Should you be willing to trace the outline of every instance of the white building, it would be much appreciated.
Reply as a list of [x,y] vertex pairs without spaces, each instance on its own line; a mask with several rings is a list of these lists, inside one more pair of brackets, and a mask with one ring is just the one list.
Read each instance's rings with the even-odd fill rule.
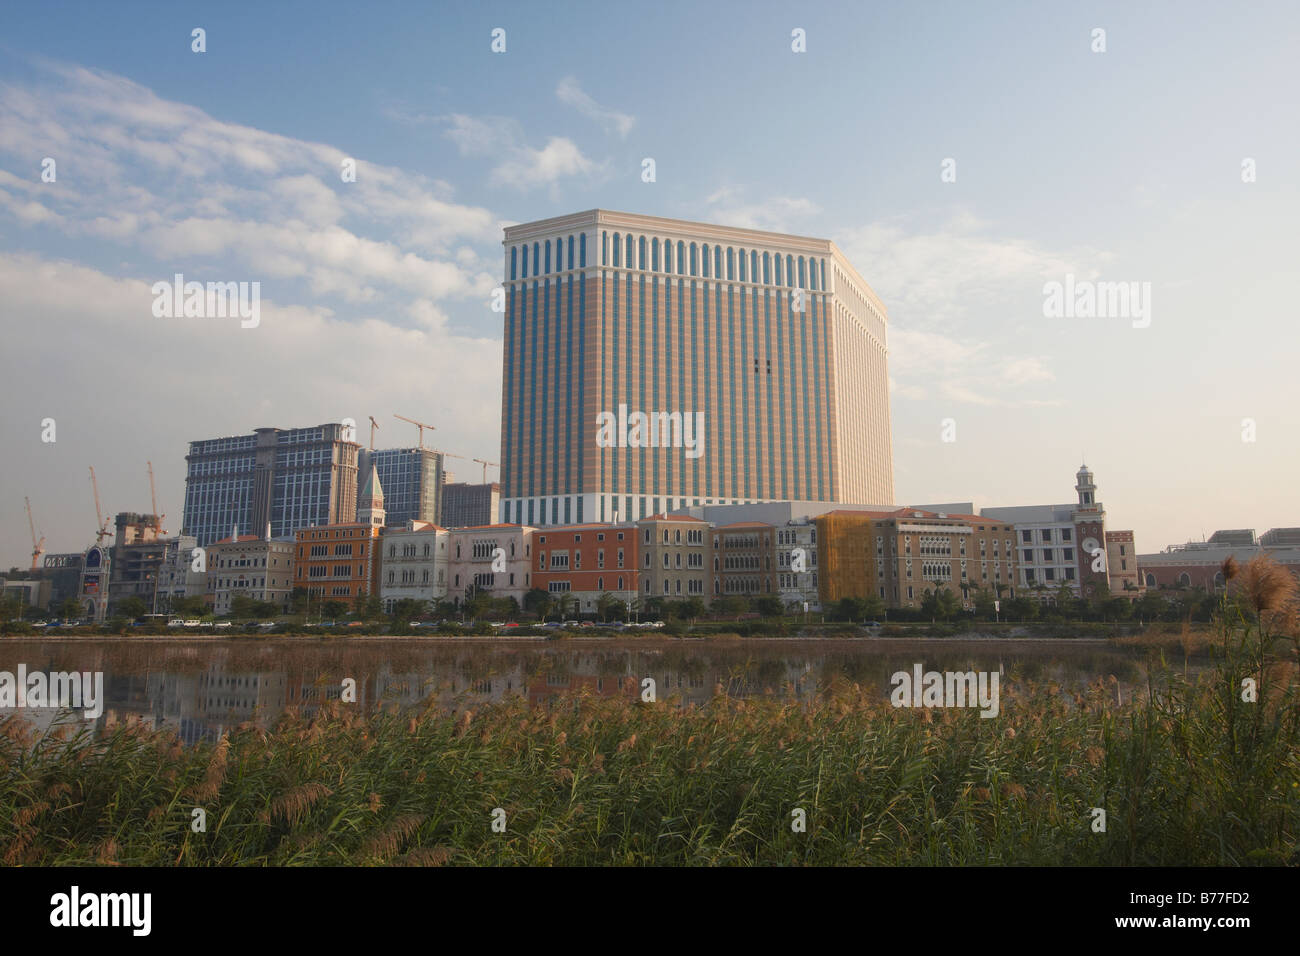
[[469,528],[449,530],[448,598],[460,601],[464,600],[470,588],[495,598],[514,598],[522,605],[524,596],[531,587],[531,552],[533,527],[510,524],[496,524]]
[[1109,561],[1106,554],[1105,509],[1096,498],[1096,483],[1085,463],[1076,474],[1076,503],[1064,504],[985,508],[980,511],[980,516],[1013,524],[1018,564],[1017,594],[1023,596],[1039,596],[1046,601],[1053,600],[1062,583],[1068,585],[1075,596],[1081,596],[1083,583],[1095,582],[1109,586]]
[[817,531],[815,522],[806,518],[776,528],[775,536],[778,594],[785,606],[795,605],[801,612],[806,602],[810,611],[821,611],[818,582],[818,564]]
[[206,555],[196,555],[197,539],[194,535],[181,535],[162,540],[163,551],[162,562],[158,570],[152,610],[156,613],[168,613],[181,599],[204,596],[207,584]]
[[380,596],[386,613],[391,613],[399,600],[413,600],[431,604],[448,596],[450,535],[447,529],[426,521],[409,520],[404,528],[388,529],[383,539],[380,578]]

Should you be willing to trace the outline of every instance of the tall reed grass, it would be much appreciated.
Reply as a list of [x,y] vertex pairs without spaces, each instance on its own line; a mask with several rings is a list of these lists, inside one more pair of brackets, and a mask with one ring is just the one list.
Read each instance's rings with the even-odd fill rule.
[[[1004,678],[1001,716],[984,720],[973,710],[893,709],[879,690],[841,681],[808,705],[720,696],[700,708],[573,696],[546,710],[516,699],[471,710],[359,714],[335,703],[309,720],[291,713],[270,730],[243,726],[214,745],[183,747],[172,734],[120,725],[99,738],[72,727],[36,740],[12,718],[0,730],[0,860],[7,865],[501,865],[990,864],[1235,865],[1300,863],[1300,717],[1294,644],[1261,613],[1224,603],[1217,668],[1192,679],[1170,665],[1134,700],[1119,702],[1110,680],[1073,693],[1053,683]],[[206,833],[190,829],[195,806],[207,811]],[[506,832],[492,832],[492,810],[506,811]],[[1256,681],[1258,701],[1242,701],[1242,681]],[[1095,807],[1106,809],[1106,832],[1093,832]],[[790,827],[795,808],[806,811],[806,833]]]

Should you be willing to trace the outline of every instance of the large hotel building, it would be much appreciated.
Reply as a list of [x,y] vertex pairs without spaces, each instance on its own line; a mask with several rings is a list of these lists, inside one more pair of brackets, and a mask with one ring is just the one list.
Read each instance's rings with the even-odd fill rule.
[[783,500],[892,503],[893,491],[885,307],[832,241],[601,210],[593,210],[506,228],[501,519],[533,526],[633,519],[695,506]]

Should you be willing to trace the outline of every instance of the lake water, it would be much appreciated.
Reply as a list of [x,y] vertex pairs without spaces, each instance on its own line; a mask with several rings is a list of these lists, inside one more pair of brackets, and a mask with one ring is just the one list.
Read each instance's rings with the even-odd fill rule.
[[[531,640],[390,638],[276,640],[0,640],[0,681],[24,664],[28,674],[76,671],[103,674],[103,707],[93,722],[98,730],[129,720],[176,731],[187,743],[216,737],[246,720],[269,726],[289,708],[311,713],[327,700],[341,697],[346,679],[355,680],[356,705],[368,711],[385,702],[412,706],[432,697],[449,710],[516,696],[545,707],[563,694],[582,691],[601,696],[639,696],[643,678],[653,678],[658,698],[681,706],[702,705],[720,691],[734,697],[773,696],[802,703],[856,684],[889,697],[891,674],[921,664],[926,671],[999,671],[1002,688],[1019,681],[1054,681],[1069,689],[1114,676],[1116,692],[1126,701],[1145,687],[1147,652],[1115,648],[1102,641],[840,639],[836,640]],[[85,714],[71,710],[0,707],[0,715],[17,714],[40,730]]]

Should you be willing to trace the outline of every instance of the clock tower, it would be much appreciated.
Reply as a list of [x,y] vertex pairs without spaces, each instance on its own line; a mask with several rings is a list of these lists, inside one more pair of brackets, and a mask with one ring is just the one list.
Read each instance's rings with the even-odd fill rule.
[[1075,537],[1079,544],[1077,555],[1081,597],[1088,597],[1093,589],[1089,586],[1104,585],[1109,588],[1108,558],[1105,549],[1104,508],[1097,500],[1093,474],[1084,463],[1076,474],[1077,505],[1072,515],[1075,529]]

